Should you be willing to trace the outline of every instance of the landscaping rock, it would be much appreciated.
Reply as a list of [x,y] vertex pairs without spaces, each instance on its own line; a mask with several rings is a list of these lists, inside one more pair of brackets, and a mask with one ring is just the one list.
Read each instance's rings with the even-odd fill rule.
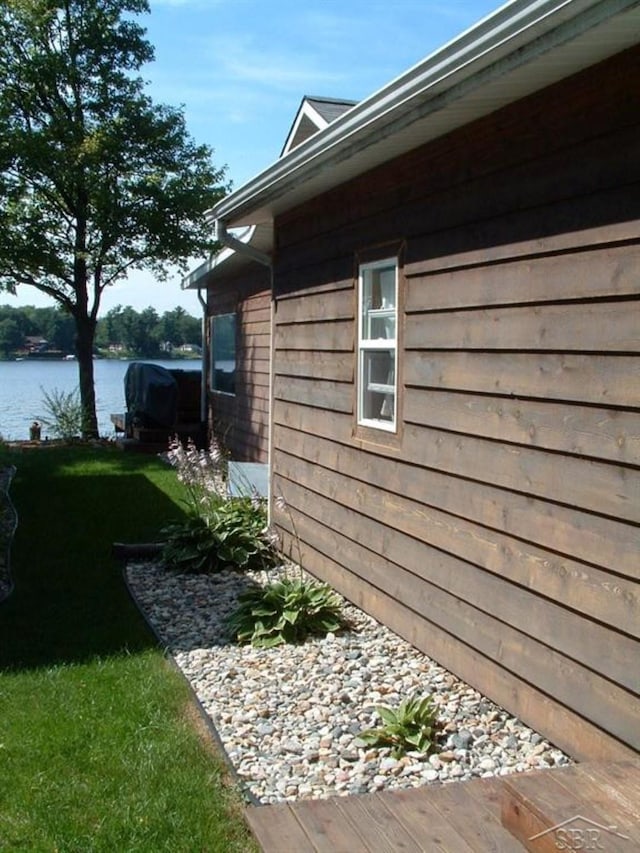
[[[353,630],[310,640],[301,645],[256,649],[231,642],[225,625],[248,581],[276,577],[277,571],[249,577],[229,570],[216,575],[176,575],[151,562],[130,564],[127,569],[128,582],[143,611],[193,687],[214,724],[241,780],[255,798],[265,803],[406,788],[432,783],[451,783],[480,776],[499,775],[570,763],[568,757],[518,720],[355,607],[344,604]],[[357,733],[380,723],[374,709],[376,705],[396,706],[406,696],[432,694],[440,723],[435,754],[428,756],[413,752],[404,760],[392,757],[389,749],[362,748]]]

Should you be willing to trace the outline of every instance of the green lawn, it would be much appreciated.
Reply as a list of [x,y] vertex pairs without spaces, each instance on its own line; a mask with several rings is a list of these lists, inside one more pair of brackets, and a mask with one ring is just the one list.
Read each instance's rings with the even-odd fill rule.
[[121,566],[111,558],[111,543],[152,541],[165,521],[180,517],[179,486],[172,471],[155,459],[114,450],[79,447],[0,452],[0,465],[12,462],[18,470],[10,490],[20,517],[11,554],[16,591],[0,608],[0,851],[150,851],[251,851],[257,849],[242,821],[240,796],[225,780],[225,765],[195,724],[187,685],[164,658],[125,590]]

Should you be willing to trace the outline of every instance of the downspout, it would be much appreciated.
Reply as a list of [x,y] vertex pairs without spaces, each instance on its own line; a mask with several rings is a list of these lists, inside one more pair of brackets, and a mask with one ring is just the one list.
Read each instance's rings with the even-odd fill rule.
[[201,335],[202,341],[201,368],[200,409],[200,422],[202,433],[206,443],[208,439],[208,423],[207,414],[208,410],[207,401],[207,377],[208,359],[207,336],[207,302],[202,296],[201,288],[199,286],[196,293],[203,310],[202,319]]
[[273,368],[274,332],[274,281],[273,260],[272,256],[257,249],[238,239],[228,232],[224,221],[216,218],[213,222],[213,230],[215,239],[224,246],[248,257],[269,269],[270,277],[270,352],[269,385],[268,444],[268,523],[271,524],[271,488],[272,430],[273,398]]
[[239,240],[228,231],[224,222],[218,219],[213,219],[213,225],[214,239],[224,246],[229,248],[240,254],[244,255],[265,266],[272,270],[272,260],[271,256],[254,248],[243,241]]

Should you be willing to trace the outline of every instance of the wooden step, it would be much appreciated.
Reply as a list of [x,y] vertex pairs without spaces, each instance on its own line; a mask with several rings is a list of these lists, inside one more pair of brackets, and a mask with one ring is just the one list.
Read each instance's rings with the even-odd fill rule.
[[583,764],[551,771],[535,772],[504,778],[502,799],[502,822],[530,853],[557,853],[558,849],[577,850],[605,850],[611,853],[628,853],[640,849],[640,762],[621,762],[614,764]]

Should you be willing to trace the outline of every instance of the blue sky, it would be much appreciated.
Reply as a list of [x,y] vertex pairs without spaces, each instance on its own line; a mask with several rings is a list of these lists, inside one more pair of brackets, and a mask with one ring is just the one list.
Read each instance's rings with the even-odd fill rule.
[[[497,0],[295,0],[150,0],[151,14],[141,18],[156,53],[156,61],[142,70],[154,101],[183,106],[189,131],[196,141],[209,144],[214,150],[215,166],[227,166],[227,176],[237,188],[277,159],[303,95],[337,97],[358,100],[367,97],[498,7]],[[101,314],[120,303],[141,310],[151,305],[160,313],[180,305],[196,316],[201,313],[195,294],[181,292],[178,274],[165,283],[155,283],[150,275],[134,272],[129,280],[108,289],[103,297]],[[0,293],[0,303],[50,305],[54,303],[24,285],[16,298]]]

